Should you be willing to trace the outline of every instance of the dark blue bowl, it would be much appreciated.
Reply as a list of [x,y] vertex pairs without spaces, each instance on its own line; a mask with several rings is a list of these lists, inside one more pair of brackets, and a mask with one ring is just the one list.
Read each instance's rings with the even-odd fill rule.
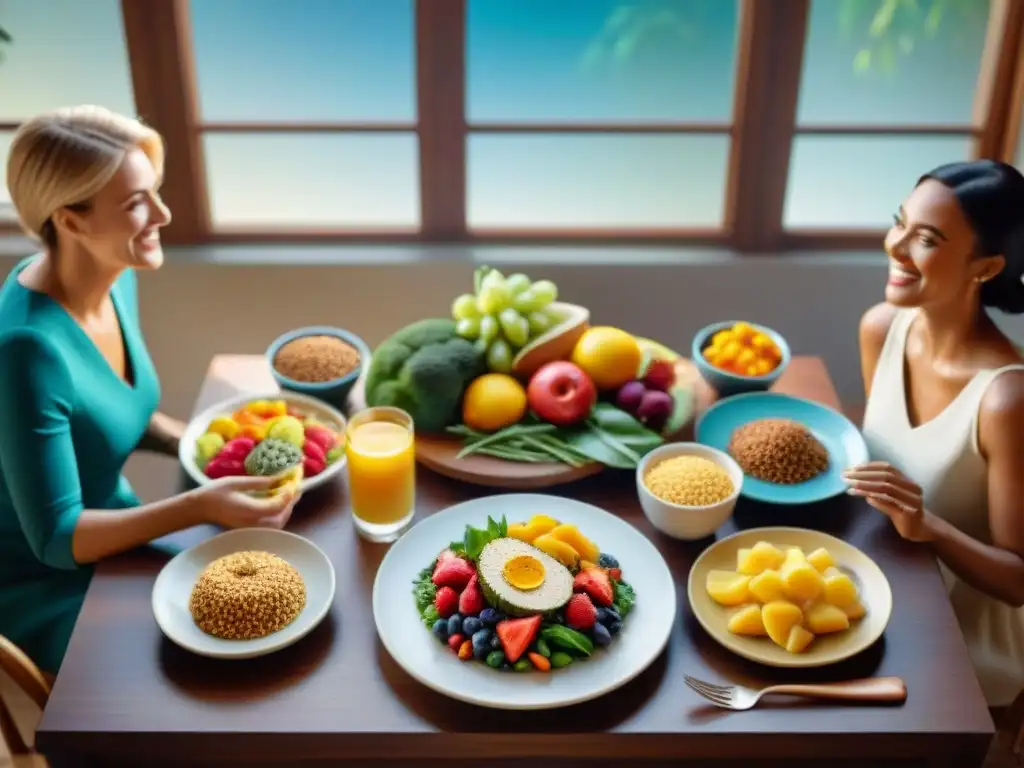
[[[299,393],[317,398],[345,412],[349,395],[362,372],[368,369],[371,357],[371,351],[363,339],[351,332],[338,328],[323,326],[312,326],[292,330],[280,336],[270,345],[265,353],[275,380],[281,389]],[[360,357],[359,365],[345,376],[325,382],[304,382],[295,380],[280,373],[274,366],[274,361],[279,350],[286,344],[296,339],[308,336],[331,336],[339,339],[356,348]]]
[[719,369],[706,361],[702,353],[717,332],[730,328],[738,321],[725,321],[711,324],[701,329],[693,338],[691,356],[693,362],[703,379],[723,398],[737,394],[769,390],[775,383],[789,365],[791,358],[791,352],[787,342],[779,333],[767,327],[753,323],[750,325],[773,340],[781,352],[781,361],[771,372],[761,376],[746,376]]

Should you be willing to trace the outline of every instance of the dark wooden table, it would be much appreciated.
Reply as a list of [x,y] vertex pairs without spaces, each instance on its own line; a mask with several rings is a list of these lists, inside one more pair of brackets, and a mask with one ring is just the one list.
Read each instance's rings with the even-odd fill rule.
[[[794,524],[829,531],[866,550],[886,572],[894,591],[894,614],[882,641],[858,657],[833,668],[799,672],[768,669],[733,656],[704,635],[684,601],[689,564],[709,542],[677,542],[655,532],[641,515],[631,474],[604,474],[554,491],[594,503],[626,518],[650,537],[673,569],[682,603],[669,648],[646,672],[620,690],[598,700],[557,711],[512,712],[481,709],[453,701],[418,684],[391,660],[377,639],[370,604],[372,581],[387,546],[365,543],[353,532],[343,481],[306,495],[289,528],[314,540],[329,555],[337,571],[338,593],[330,617],[301,643],[271,656],[248,661],[217,661],[193,656],[165,640],[155,624],[150,607],[151,587],[166,557],[146,550],[107,561],[98,568],[37,736],[40,747],[54,765],[92,766],[369,764],[400,765],[584,765],[657,761],[675,765],[942,765],[966,768],[978,765],[994,730],[934,561],[925,549],[900,540],[883,517],[851,496],[805,509],[766,508],[741,500],[734,519],[720,533],[767,524]],[[716,681],[760,685],[776,681],[839,680],[868,675],[895,675],[905,679],[910,696],[903,706],[847,706],[778,699],[741,714],[709,708],[681,682],[685,673]],[[199,399],[199,409],[242,390],[267,390],[270,378],[259,357],[223,356],[214,360]],[[820,359],[797,357],[776,388],[838,407],[836,394]],[[417,518],[486,492],[419,470]],[[193,529],[176,536],[185,544],[210,535],[212,530]]]

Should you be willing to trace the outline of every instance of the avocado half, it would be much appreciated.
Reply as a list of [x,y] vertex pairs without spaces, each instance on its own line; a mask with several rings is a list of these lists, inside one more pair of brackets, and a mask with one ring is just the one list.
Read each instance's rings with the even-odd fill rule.
[[[572,598],[574,577],[566,567],[550,556],[530,544],[517,539],[505,537],[493,540],[485,545],[477,561],[478,580],[487,603],[510,616],[523,616],[554,613]],[[519,589],[505,580],[503,571],[505,563],[510,559],[521,555],[528,555],[540,561],[545,571],[544,581],[538,588],[528,591]]]

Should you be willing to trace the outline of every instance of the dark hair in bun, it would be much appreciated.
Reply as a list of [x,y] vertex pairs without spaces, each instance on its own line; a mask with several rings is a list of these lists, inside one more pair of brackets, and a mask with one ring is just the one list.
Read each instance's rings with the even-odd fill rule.
[[933,179],[945,185],[954,193],[975,232],[978,257],[1001,255],[1005,258],[1005,267],[999,274],[981,286],[981,300],[983,305],[1011,314],[1024,314],[1024,199],[1024,177],[1014,166],[988,159],[951,163],[940,166],[921,177],[918,184],[928,179]]

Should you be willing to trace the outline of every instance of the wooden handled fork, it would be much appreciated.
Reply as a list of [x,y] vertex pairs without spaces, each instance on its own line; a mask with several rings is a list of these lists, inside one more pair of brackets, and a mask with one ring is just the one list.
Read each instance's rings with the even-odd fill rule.
[[698,694],[716,706],[734,710],[749,710],[766,694],[775,693],[826,699],[865,702],[904,702],[907,695],[906,686],[900,678],[892,677],[868,678],[836,683],[812,684],[783,684],[770,686],[760,690],[734,685],[725,686],[710,683],[688,676],[684,678],[687,685]]

